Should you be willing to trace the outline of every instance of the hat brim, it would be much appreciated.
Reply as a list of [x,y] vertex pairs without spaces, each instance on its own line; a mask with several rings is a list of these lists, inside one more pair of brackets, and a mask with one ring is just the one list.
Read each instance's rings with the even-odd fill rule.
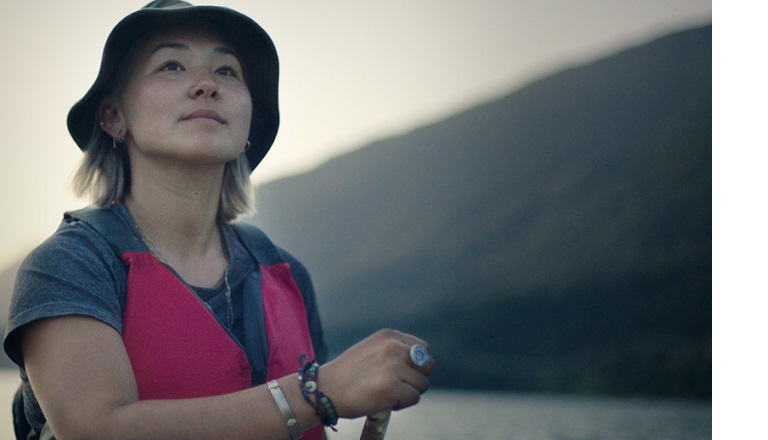
[[105,45],[99,73],[94,83],[84,97],[71,108],[67,120],[68,127],[71,135],[81,150],[85,151],[98,122],[98,109],[103,98],[113,91],[117,69],[127,54],[146,37],[162,29],[180,25],[201,25],[211,27],[238,50],[243,65],[247,84],[252,97],[253,107],[249,137],[251,146],[246,152],[251,170],[255,169],[269,150],[276,136],[279,124],[278,91],[279,65],[275,47],[270,37],[254,20],[232,9],[215,6],[185,6],[165,9],[155,8],[142,9],[129,15],[116,25],[110,34]]

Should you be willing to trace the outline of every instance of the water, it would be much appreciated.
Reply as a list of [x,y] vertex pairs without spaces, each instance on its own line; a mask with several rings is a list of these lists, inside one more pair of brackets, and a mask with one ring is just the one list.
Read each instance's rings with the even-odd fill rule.
[[[712,409],[709,403],[654,401],[625,399],[506,394],[471,393],[430,391],[418,406],[392,415],[387,433],[386,439],[430,440],[434,439],[521,440],[696,440],[712,438]],[[358,440],[362,427],[362,420],[340,422],[339,432],[331,436],[331,440]]]
[[[492,440],[707,440],[712,438],[712,406],[707,403],[608,398],[600,398],[437,391],[433,390],[426,394],[418,406],[392,414],[386,440],[443,440],[447,439]],[[13,439],[9,403],[18,383],[16,372],[0,370],[0,440]],[[338,433],[329,432],[329,440],[358,440],[364,420],[340,420]]]

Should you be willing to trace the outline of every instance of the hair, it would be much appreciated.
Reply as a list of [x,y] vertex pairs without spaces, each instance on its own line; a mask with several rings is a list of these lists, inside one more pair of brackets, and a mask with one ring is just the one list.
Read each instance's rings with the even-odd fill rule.
[[[101,131],[97,123],[79,166],[73,176],[72,182],[75,193],[79,196],[89,196],[98,207],[107,207],[123,202],[130,191],[131,185],[130,163],[126,149],[119,144],[114,148],[112,138]],[[254,190],[250,180],[250,169],[247,157],[244,153],[226,163],[223,178],[217,217],[220,221],[229,222],[242,215],[253,213]]]
[[[72,184],[75,194],[80,197],[87,196],[99,207],[108,207],[124,201],[131,188],[131,170],[127,150],[101,129],[99,115],[96,113],[92,132],[84,150],[84,155],[72,179]],[[247,156],[244,152],[236,158],[226,163],[223,178],[217,217],[218,221],[229,222],[240,216],[251,214],[254,210],[253,203],[255,191],[250,180],[250,167]],[[120,63],[115,75],[113,96],[121,96],[127,86],[129,78],[129,71],[141,42],[137,42],[128,52]],[[256,103],[254,103],[254,112],[256,112]]]

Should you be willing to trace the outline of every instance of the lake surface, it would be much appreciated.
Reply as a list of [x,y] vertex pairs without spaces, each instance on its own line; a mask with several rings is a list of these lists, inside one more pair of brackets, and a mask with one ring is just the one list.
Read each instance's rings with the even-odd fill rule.
[[[419,405],[393,414],[389,424],[386,440],[443,440],[447,439],[490,440],[707,440],[712,438],[712,406],[708,403],[612,398],[480,393],[433,390],[426,394]],[[15,371],[0,371],[0,439],[14,439],[11,425],[10,402],[19,381]],[[331,440],[358,440],[364,420],[341,420],[338,433],[329,432]]]
[[[628,399],[557,396],[430,391],[417,406],[392,415],[387,432],[387,439],[425,440],[429,439],[530,440],[698,440],[712,438],[712,412],[710,403],[659,401]],[[342,421],[338,432],[329,438],[333,440],[358,440],[363,421]]]

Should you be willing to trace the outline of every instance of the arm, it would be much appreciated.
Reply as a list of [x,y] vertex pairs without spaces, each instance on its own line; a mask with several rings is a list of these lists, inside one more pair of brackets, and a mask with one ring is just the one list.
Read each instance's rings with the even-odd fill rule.
[[[139,401],[131,367],[119,334],[110,327],[96,320],[80,316],[68,316],[38,321],[29,325],[22,334],[22,351],[28,376],[49,424],[57,438],[64,440],[71,438],[158,438],[214,439],[227,438],[248,438],[259,439],[288,438],[288,433],[283,420],[266,387],[262,386],[227,395],[196,399],[156,401]],[[302,427],[306,429],[319,423],[311,407],[302,401],[295,376],[279,380],[286,397]]]
[[[289,438],[285,424],[266,386],[261,386],[226,395],[194,399],[139,401],[130,362],[124,350],[120,336],[113,328],[94,319],[81,316],[65,316],[37,321],[26,326],[21,335],[21,346],[27,374],[49,424],[57,438],[103,438],[266,439]],[[428,386],[426,376],[432,371],[433,363],[420,370],[409,365],[407,351],[411,344],[424,342],[410,336],[392,331],[382,331],[356,345],[333,361],[319,369],[319,386],[333,401],[340,417],[354,418],[391,407],[401,408],[415,404]],[[295,374],[278,380],[289,404],[303,431],[320,423],[313,409],[302,399]]]

